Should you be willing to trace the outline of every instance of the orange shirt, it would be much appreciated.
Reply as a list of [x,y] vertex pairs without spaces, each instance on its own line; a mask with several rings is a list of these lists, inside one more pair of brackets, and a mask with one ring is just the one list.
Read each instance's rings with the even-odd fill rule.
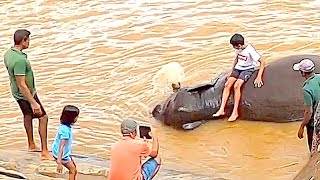
[[141,139],[133,139],[130,137],[123,137],[123,138],[114,144],[111,149],[109,180],[140,180],[142,179],[141,170],[141,157],[149,156],[151,150],[150,149],[147,142]]

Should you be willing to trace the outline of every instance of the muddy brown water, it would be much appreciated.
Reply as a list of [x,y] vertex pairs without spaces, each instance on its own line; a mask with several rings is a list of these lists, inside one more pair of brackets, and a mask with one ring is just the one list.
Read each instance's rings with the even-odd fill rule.
[[[228,42],[233,33],[238,32],[244,35],[247,42],[252,44],[268,63],[284,56],[304,53],[317,54],[319,50],[320,29],[319,0],[298,1],[262,0],[200,1],[190,0],[142,1],[128,0],[93,1],[81,0],[18,0],[14,1],[2,0],[0,4],[0,57],[1,61],[0,76],[0,148],[8,151],[26,148],[26,138],[19,109],[10,93],[8,76],[3,64],[3,54],[12,44],[12,35],[17,28],[28,28],[32,33],[30,49],[26,50],[35,72],[38,94],[50,117],[49,128],[49,144],[51,145],[57,129],[59,115],[64,105],[73,104],[80,107],[82,113],[75,127],[74,152],[81,154],[91,154],[108,159],[110,155],[110,147],[119,137],[119,124],[124,117],[134,117],[141,123],[150,123],[159,128],[160,147],[164,168],[184,171],[211,177],[231,179],[292,179],[306,162],[308,154],[305,139],[299,140],[296,135],[299,123],[278,124],[240,120],[236,123],[229,124],[224,120],[210,122],[193,131],[188,132],[178,131],[155,122],[150,113],[151,108],[158,102],[165,99],[171,93],[163,91],[169,77],[158,72],[162,67],[171,62],[177,62],[183,67],[185,75],[181,85],[186,86],[207,82],[232,65],[234,51]],[[175,76],[175,72],[168,69],[163,69],[170,76]],[[165,176],[176,176],[170,170]]]

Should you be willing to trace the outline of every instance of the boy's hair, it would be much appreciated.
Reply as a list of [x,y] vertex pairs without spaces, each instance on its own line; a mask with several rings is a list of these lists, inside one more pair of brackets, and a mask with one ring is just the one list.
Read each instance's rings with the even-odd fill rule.
[[232,46],[244,45],[244,37],[240,34],[235,34],[231,37],[230,42],[230,44],[234,45]]
[[31,35],[30,31],[29,31],[25,29],[18,29],[14,34],[14,43],[15,45],[19,45],[22,41],[27,39],[28,37],[29,39],[30,33]]
[[70,105],[66,105],[63,110],[60,118],[60,122],[63,124],[64,123],[75,123],[75,119],[79,116],[80,110],[76,106]]

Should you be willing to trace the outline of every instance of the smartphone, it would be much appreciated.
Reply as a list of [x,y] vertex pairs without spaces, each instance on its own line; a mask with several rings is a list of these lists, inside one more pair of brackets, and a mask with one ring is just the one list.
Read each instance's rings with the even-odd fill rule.
[[151,133],[151,127],[147,126],[143,126],[141,125],[137,128],[139,128],[139,134],[140,138],[152,139],[152,138],[149,134],[150,131]]

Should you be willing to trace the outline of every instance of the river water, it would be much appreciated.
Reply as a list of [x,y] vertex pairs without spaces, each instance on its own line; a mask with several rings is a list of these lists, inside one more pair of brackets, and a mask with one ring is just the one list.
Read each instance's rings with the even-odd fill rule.
[[73,104],[81,108],[81,113],[75,128],[74,152],[93,155],[109,159],[111,145],[120,138],[119,127],[122,118],[133,117],[141,123],[151,123],[159,129],[161,155],[163,159],[163,168],[185,171],[210,177],[233,179],[292,179],[303,166],[307,160],[308,153],[305,139],[299,140],[296,135],[300,123],[281,124],[260,122],[252,122],[241,119],[232,125],[224,120],[210,122],[192,131],[186,132],[174,130],[155,121],[149,113],[154,105],[169,96],[170,92],[165,91],[168,80],[178,72],[169,68],[160,69],[170,62],[178,62],[183,68],[185,76],[182,81],[182,86],[190,86],[209,81],[232,65],[234,51],[229,43],[230,36],[237,32],[243,34],[247,43],[251,43],[268,63],[284,56],[298,54],[318,54],[320,45],[320,17],[319,0],[298,1],[292,0],[283,1],[279,0],[222,0],[218,2],[206,0],[199,1],[191,0],[155,0],[151,1],[141,0],[72,0],[18,0],[14,1],[2,0],[0,4],[0,56],[2,64],[0,70],[0,148],[5,150],[26,149],[26,138],[19,108],[10,93],[8,76],[3,63],[3,54],[13,44],[12,35],[17,28],[26,28],[32,32],[30,48],[26,50],[35,72],[38,94],[50,118],[49,127],[49,145],[55,136],[59,116],[64,105]]

